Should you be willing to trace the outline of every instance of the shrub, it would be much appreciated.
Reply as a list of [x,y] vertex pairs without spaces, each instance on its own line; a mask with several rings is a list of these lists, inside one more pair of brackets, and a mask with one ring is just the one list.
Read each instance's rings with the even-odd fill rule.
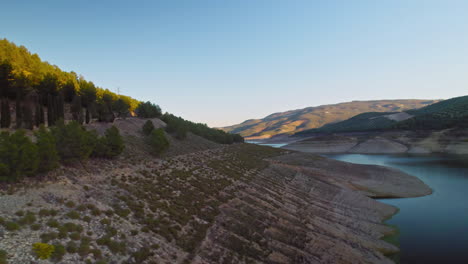
[[40,229],[41,227],[41,225],[39,224],[33,224],[32,226],[31,224],[31,228],[30,226],[31,230],[32,230],[36,231]]
[[89,243],[81,243],[78,248],[77,252],[81,257],[85,256],[89,254],[91,249],[90,250],[90,246]]
[[70,222],[68,222],[62,225],[62,227],[68,232],[77,232],[81,233],[83,231],[83,227],[81,225],[72,223]]
[[51,259],[56,262],[61,261],[63,257],[66,253],[66,250],[64,246],[60,244],[54,244],[54,251],[51,256]]
[[148,142],[151,147],[151,153],[155,155],[159,155],[165,151],[169,146],[169,142],[166,137],[162,128],[160,128],[152,131],[148,139]]
[[111,220],[109,219],[105,218],[101,220],[100,219],[100,223],[104,225],[110,225],[111,224]]
[[27,212],[25,216],[18,220],[18,222],[20,225],[24,225],[28,224],[29,225],[33,224],[36,220],[35,214],[31,212]]
[[20,225],[18,223],[11,221],[9,222],[4,223],[4,226],[6,230],[11,231],[15,231],[20,229]]
[[40,217],[50,216],[51,215],[49,210],[45,209],[41,209],[38,214]]
[[77,251],[77,246],[75,242],[71,241],[69,241],[66,246],[66,251],[71,254],[76,253]]
[[55,228],[59,227],[59,223],[58,221],[54,219],[50,219],[47,223],[47,226],[54,228]]
[[6,264],[8,263],[7,260],[8,255],[6,251],[4,250],[0,250],[0,264]]
[[43,260],[48,259],[50,258],[55,249],[56,248],[52,245],[44,243],[34,243],[32,247],[38,258]]
[[67,213],[66,216],[71,219],[78,219],[80,218],[80,214],[78,212],[74,211],[71,211]]
[[102,257],[102,253],[100,249],[95,248],[91,250],[91,252],[96,260],[97,259],[98,259]]
[[66,206],[70,208],[71,208],[75,207],[75,203],[73,201],[69,201],[65,203]]
[[80,240],[81,236],[80,233],[76,232],[71,233],[69,234],[69,238],[73,240]]
[[39,129],[35,134],[37,140],[36,143],[38,150],[39,165],[38,170],[42,172],[46,172],[58,167],[59,156],[58,156],[55,139],[51,132],[49,132],[42,124]]
[[41,241],[44,243],[46,243],[50,241],[58,238],[58,233],[52,232],[48,233],[44,233],[40,235]]
[[112,158],[117,156],[121,154],[125,146],[122,138],[117,127],[113,126],[107,129],[104,136],[98,139],[93,153],[94,156],[102,157],[107,158]]
[[147,120],[143,126],[142,128],[143,134],[148,136],[155,128],[152,121],[151,120]]
[[147,259],[153,255],[154,255],[149,248],[144,247],[139,250],[133,253],[132,255],[133,259],[134,257],[135,263],[142,263],[147,260]]

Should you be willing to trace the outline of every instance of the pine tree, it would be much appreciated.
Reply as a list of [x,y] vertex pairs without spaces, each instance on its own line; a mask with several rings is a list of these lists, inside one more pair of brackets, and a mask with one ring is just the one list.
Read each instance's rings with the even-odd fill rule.
[[44,108],[42,104],[40,104],[39,113],[39,118],[40,124],[45,124],[45,115]]
[[34,123],[36,127],[39,127],[41,124],[41,115],[40,117],[41,111],[41,104],[37,102],[36,102],[35,106],[34,117]]
[[153,122],[151,120],[147,120],[143,126],[142,128],[143,134],[148,135],[152,134],[151,133],[155,128]]
[[86,108],[86,113],[85,120],[86,124],[89,124],[90,122],[90,118],[91,120],[90,114],[89,107]]
[[22,111],[23,110],[22,105],[22,89],[21,87],[17,87],[16,90],[16,100],[15,104],[16,108],[16,127],[17,129],[22,127],[23,120],[23,116]]
[[56,120],[54,102],[54,98],[50,93],[47,98],[47,116],[48,126],[50,127],[54,125]]
[[123,152],[124,146],[124,142],[122,138],[118,129],[114,126],[113,126],[106,130],[104,137],[99,138],[93,154],[95,156],[107,158],[112,158],[117,156]]
[[8,99],[5,99],[5,98],[1,100],[1,104],[0,108],[1,112],[1,117],[0,124],[1,128],[8,128],[10,127],[11,119],[11,115],[10,110],[9,103]]
[[23,122],[24,128],[31,130],[32,130],[34,125],[33,120],[32,110],[30,106],[27,104],[26,104],[22,107],[23,117]]
[[46,172],[52,170],[58,166],[59,157],[57,151],[55,139],[51,132],[46,129],[44,125],[41,125],[39,129],[35,134],[37,140],[36,145],[38,146],[39,166],[38,170],[41,172]]
[[152,149],[151,151],[153,155],[159,155],[163,153],[169,146],[169,142],[166,137],[162,128],[157,129],[153,130],[148,138],[148,142]]
[[74,120],[82,124],[82,101],[80,96],[79,95],[75,95],[72,102],[71,109],[72,115]]
[[38,156],[38,150],[36,145],[25,134],[24,130],[18,130],[10,136],[8,132],[2,132],[0,136],[0,179],[5,179],[9,181],[14,181],[24,176],[33,176],[37,170],[39,161]]
[[76,121],[72,121],[65,125],[63,120],[59,120],[56,124],[51,130],[52,134],[53,134],[56,141],[57,151],[61,160],[63,161],[78,160],[83,160],[88,158],[95,148],[97,135],[95,132],[89,132],[84,129],[83,126]]
[[64,101],[64,96],[62,92],[60,92],[57,98],[56,103],[56,107],[57,119],[65,119]]

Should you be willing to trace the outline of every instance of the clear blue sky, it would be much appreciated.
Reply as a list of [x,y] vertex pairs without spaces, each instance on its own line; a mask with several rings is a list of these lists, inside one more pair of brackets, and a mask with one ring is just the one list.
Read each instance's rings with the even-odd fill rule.
[[249,118],[260,118],[270,113],[316,105],[355,100],[410,98],[446,98],[468,94],[468,1],[434,0],[343,0],[339,1],[323,0],[221,0],[109,1],[100,0],[58,1],[15,0],[2,2],[0,13],[0,36],[26,47],[46,60],[68,71],[73,70],[100,86],[129,95],[141,100],[150,100],[160,105],[163,109],[191,120],[217,126],[233,124]]

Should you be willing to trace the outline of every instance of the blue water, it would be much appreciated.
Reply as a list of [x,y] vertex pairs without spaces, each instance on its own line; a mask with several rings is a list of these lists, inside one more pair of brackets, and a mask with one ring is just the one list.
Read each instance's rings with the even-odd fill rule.
[[422,180],[432,188],[434,193],[428,196],[416,198],[392,199],[383,199],[379,201],[399,207],[400,212],[386,223],[396,225],[400,232],[398,237],[401,251],[399,256],[401,264],[460,263],[468,263],[468,157],[424,156],[378,155],[340,154],[327,156],[338,160],[362,164],[374,164],[393,167],[415,176]]
[[259,145],[275,147],[276,148],[280,148],[288,144],[286,143],[263,143],[256,141],[247,141],[247,143],[257,144]]

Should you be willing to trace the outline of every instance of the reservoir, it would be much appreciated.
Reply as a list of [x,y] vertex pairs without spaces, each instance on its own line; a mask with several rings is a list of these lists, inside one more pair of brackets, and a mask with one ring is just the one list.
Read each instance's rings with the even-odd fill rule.
[[468,263],[468,157],[462,156],[424,156],[390,155],[337,154],[339,155],[326,155],[327,157],[352,163],[381,165],[396,168],[421,179],[433,189],[433,194],[425,197],[396,199],[383,199],[379,201],[399,207],[400,211],[385,223],[396,226],[399,230],[399,234],[395,238],[399,244],[401,251],[399,255],[393,257],[403,264],[424,263]]

